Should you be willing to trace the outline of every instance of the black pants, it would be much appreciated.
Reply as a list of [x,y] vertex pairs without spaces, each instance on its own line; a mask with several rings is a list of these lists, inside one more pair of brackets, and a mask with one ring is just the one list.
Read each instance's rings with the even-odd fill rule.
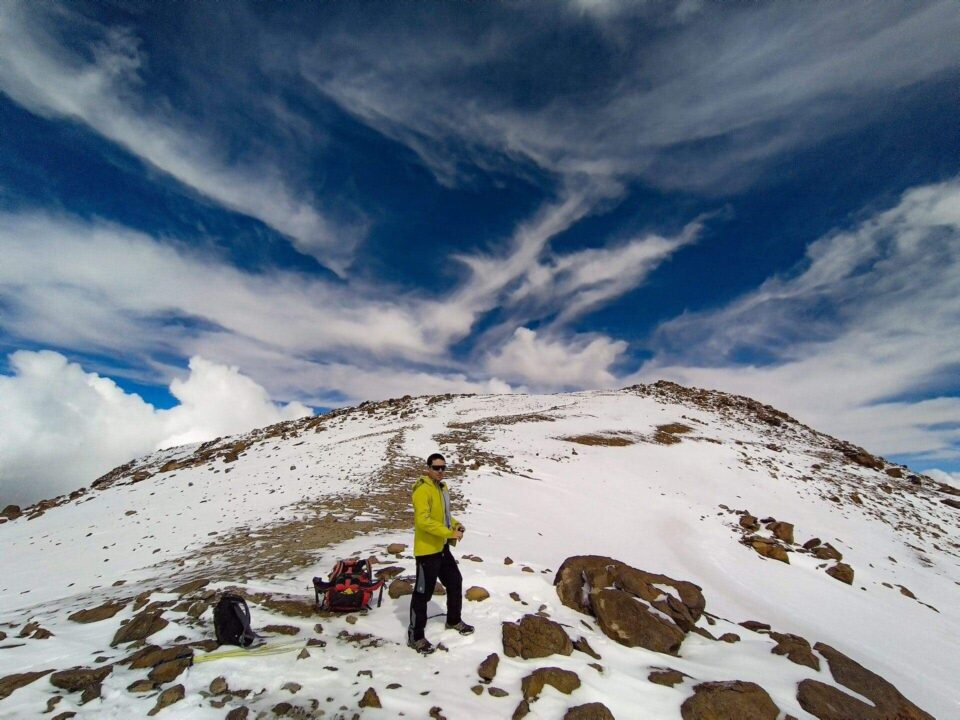
[[447,604],[446,624],[454,625],[461,621],[462,596],[462,577],[456,561],[446,544],[442,552],[416,557],[417,578],[410,606],[410,624],[408,628],[408,637],[412,642],[423,638],[427,617],[427,605],[433,594],[438,579],[446,590]]

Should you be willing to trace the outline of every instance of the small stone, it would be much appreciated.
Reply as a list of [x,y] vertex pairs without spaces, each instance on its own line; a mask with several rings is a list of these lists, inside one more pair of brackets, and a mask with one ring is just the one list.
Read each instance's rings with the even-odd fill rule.
[[311,657],[310,653],[308,652],[306,648],[303,648],[297,657],[298,660],[302,660],[307,659]]
[[295,682],[288,682],[283,685],[281,689],[289,691],[291,694],[295,694],[301,690],[302,686]]
[[530,712],[529,703],[525,700],[521,700],[515,709],[511,717],[511,720],[520,720],[526,716]]
[[387,685],[386,688],[391,690],[398,689],[402,687],[403,686],[399,683],[394,682]]
[[411,581],[398,578],[391,583],[388,589],[388,595],[393,599],[397,599],[403,596],[412,594],[413,590],[413,584]]
[[121,602],[107,602],[95,608],[77,611],[69,616],[68,619],[74,622],[81,623],[91,623],[111,618],[126,606],[127,603]]
[[512,565],[514,561],[513,560],[513,559],[508,556],[506,557],[505,557],[503,561],[504,565]]
[[524,699],[528,701],[539,696],[545,685],[550,685],[563,693],[569,694],[581,686],[581,681],[575,672],[555,667],[537,668],[521,680],[521,687]]
[[354,615],[346,615],[345,620],[348,624],[355,625],[357,621],[357,617]]
[[286,702],[280,702],[272,707],[271,710],[274,715],[279,717],[283,716],[287,716],[293,709],[293,704]]
[[517,602],[521,602],[521,598],[517,592],[509,592],[509,597],[513,600]]
[[493,687],[489,687],[488,692],[491,696],[496,697],[505,697],[509,695],[509,693],[501,688]]
[[388,546],[386,552],[393,555],[399,555],[404,552],[407,546],[401,543],[393,543]]
[[472,586],[465,593],[466,600],[479,602],[489,598],[490,594],[486,589],[479,586]]
[[143,693],[150,692],[156,689],[156,685],[151,681],[146,679],[140,679],[132,683],[126,688],[128,692],[135,693]]
[[429,717],[433,720],[447,720],[445,716],[442,713],[442,708],[438,706],[435,706],[430,709],[429,713]]
[[492,653],[480,664],[477,671],[480,678],[484,681],[488,683],[492,681],[496,675],[499,663],[499,657],[497,653]]
[[598,672],[602,674],[604,671],[604,669],[602,665],[598,663],[589,663],[588,665],[593,668]]
[[685,674],[673,669],[667,669],[663,670],[653,670],[648,676],[648,680],[652,683],[668,687],[672,687],[682,682]]
[[192,665],[192,658],[183,658],[159,664],[150,671],[148,678],[158,685],[167,683],[175,679],[189,667]]
[[719,637],[719,640],[728,643],[735,643],[741,640],[740,636],[734,633],[725,633]]
[[615,720],[614,716],[610,710],[602,703],[598,702],[594,702],[573,707],[568,710],[563,717],[563,720]]
[[228,684],[224,676],[218,676],[209,684],[209,692],[213,695],[220,695],[228,692]]
[[838,580],[847,584],[852,584],[854,577],[854,571],[850,565],[840,562],[838,562],[837,564],[827,569],[826,573],[830,576]]
[[185,697],[185,689],[182,683],[162,691],[157,699],[155,707],[146,714],[152,716],[158,714],[161,710],[181,700]]
[[581,637],[574,641],[573,644],[574,649],[584,653],[597,660],[602,659],[600,655],[590,646],[586,638]]
[[240,706],[240,707],[230,710],[226,716],[225,720],[246,720],[249,713],[249,709],[245,706]]
[[821,544],[820,538],[814,537],[804,543],[802,547],[807,550],[811,550]]
[[527,566],[523,566],[521,570],[523,572],[534,573],[535,571],[531,568]]
[[268,625],[263,628],[264,633],[272,633],[286,635],[290,636],[299,634],[300,628],[290,625]]
[[378,696],[374,688],[369,687],[364,694],[359,703],[359,707],[364,708],[369,707],[378,708],[382,708],[382,705]]

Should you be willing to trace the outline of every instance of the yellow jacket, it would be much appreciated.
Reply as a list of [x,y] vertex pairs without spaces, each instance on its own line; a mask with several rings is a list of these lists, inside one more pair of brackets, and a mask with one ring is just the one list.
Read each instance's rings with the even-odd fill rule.
[[422,476],[414,483],[412,491],[412,499],[414,514],[414,556],[428,555],[441,552],[447,540],[454,536],[454,530],[461,524],[450,516],[450,528],[445,524],[444,497],[447,493],[446,485],[442,481],[438,484],[427,476]]

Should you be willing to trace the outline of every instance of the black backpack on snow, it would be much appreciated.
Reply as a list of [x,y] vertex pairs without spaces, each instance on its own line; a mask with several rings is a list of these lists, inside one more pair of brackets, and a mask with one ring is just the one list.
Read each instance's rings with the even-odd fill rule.
[[251,630],[251,615],[247,604],[243,598],[235,594],[225,593],[221,597],[214,609],[214,622],[217,641],[221,644],[236,645],[243,647],[249,647],[259,636]]
[[378,608],[382,600],[382,593],[385,582],[383,578],[374,581],[371,577],[370,563],[363,559],[347,559],[336,562],[327,582],[318,577],[313,578],[317,606],[322,610],[328,610],[336,612],[347,612],[367,610],[373,593],[379,589]]

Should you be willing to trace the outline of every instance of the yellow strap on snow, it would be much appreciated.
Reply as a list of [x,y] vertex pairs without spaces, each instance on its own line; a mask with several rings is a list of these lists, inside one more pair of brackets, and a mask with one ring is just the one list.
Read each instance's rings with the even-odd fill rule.
[[255,657],[272,655],[295,651],[306,647],[305,641],[295,641],[290,643],[266,645],[251,649],[245,648],[238,648],[231,650],[205,654],[195,656],[192,663],[197,664],[226,658],[237,657],[246,657],[251,656]]

